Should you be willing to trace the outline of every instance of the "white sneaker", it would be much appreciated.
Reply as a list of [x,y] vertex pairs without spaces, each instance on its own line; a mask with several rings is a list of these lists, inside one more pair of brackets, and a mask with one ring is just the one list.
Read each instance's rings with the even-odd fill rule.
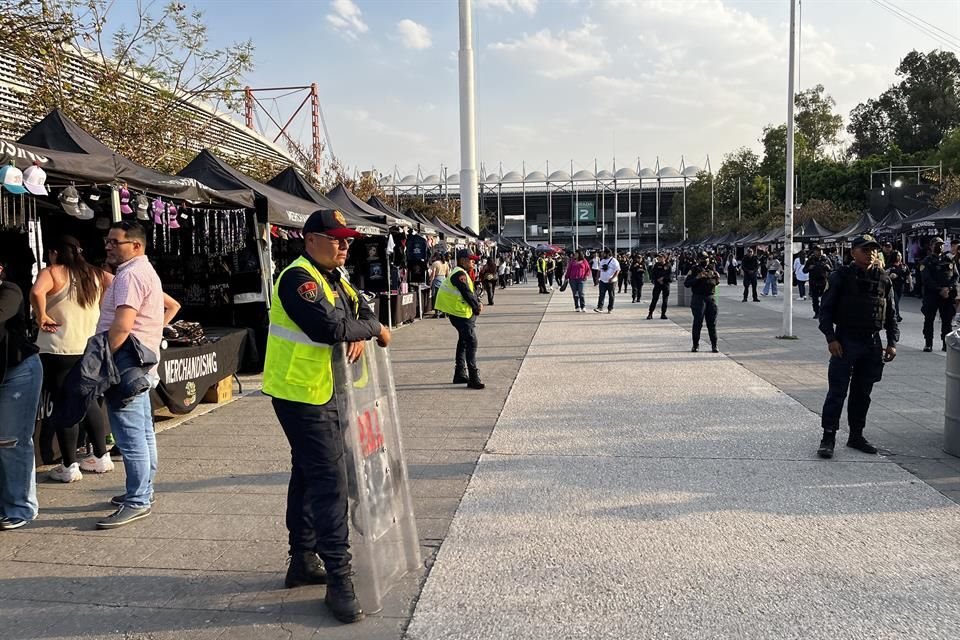
[[58,465],[49,472],[49,477],[53,480],[65,483],[70,483],[78,481],[82,479],[82,475],[78,463],[74,463],[71,465],[66,467],[62,464]]
[[79,462],[79,466],[82,471],[100,474],[109,472],[114,470],[115,466],[110,457],[109,453],[105,453],[103,456],[99,457],[92,455],[85,458]]

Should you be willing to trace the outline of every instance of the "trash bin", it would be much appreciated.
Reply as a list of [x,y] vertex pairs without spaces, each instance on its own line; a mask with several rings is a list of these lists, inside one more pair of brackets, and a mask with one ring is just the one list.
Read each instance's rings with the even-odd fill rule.
[[676,301],[675,306],[680,307],[689,307],[690,303],[690,297],[691,293],[690,289],[685,286],[682,278],[679,278],[675,284],[676,294]]
[[945,415],[944,452],[960,458],[960,333],[955,331],[946,336],[947,355],[946,364]]

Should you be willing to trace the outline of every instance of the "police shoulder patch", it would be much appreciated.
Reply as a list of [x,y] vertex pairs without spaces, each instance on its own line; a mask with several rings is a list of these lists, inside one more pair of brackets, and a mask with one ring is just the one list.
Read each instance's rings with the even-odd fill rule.
[[318,297],[318,283],[311,281],[310,282],[306,282],[300,285],[297,290],[298,295],[303,299],[309,302],[315,302]]

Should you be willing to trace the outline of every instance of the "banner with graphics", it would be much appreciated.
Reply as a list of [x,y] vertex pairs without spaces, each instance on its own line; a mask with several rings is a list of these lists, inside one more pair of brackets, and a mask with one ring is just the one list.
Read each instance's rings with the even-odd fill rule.
[[357,596],[364,610],[371,614],[381,609],[383,597],[400,578],[421,566],[418,538],[406,465],[402,446],[397,401],[390,358],[387,350],[368,342],[363,357],[356,363],[348,365],[342,345],[337,347],[334,363],[337,402],[347,455],[351,531],[350,535]]

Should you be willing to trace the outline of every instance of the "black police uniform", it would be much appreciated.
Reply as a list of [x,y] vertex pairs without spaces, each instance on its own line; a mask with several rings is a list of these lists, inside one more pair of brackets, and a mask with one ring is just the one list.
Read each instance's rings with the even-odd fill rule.
[[741,263],[741,268],[743,272],[743,283],[744,287],[743,294],[743,302],[747,301],[748,292],[752,291],[752,298],[754,302],[759,302],[757,291],[757,284],[758,280],[757,273],[760,267],[759,258],[755,255],[747,256],[745,255]]
[[812,305],[814,314],[814,318],[819,318],[821,304],[821,300],[827,286],[828,278],[833,269],[832,264],[824,255],[815,256],[808,258],[803,268],[803,272],[809,274],[810,278],[810,293],[812,300]]
[[705,318],[713,353],[717,351],[717,341],[716,322],[718,311],[715,296],[715,290],[719,283],[720,276],[710,264],[701,264],[691,269],[684,282],[684,286],[691,289],[691,300],[690,305],[693,316],[692,337],[692,352],[698,351],[702,327]]
[[[849,399],[847,410],[850,434],[848,446],[875,453],[876,449],[862,438],[873,385],[881,379],[883,367],[883,349],[879,334],[882,329],[886,332],[887,346],[895,346],[899,339],[899,330],[893,309],[892,283],[886,273],[875,266],[865,270],[851,263],[832,273],[820,307],[819,329],[825,335],[827,342],[839,341],[842,348],[842,356],[831,356],[828,371],[829,389],[822,409],[822,425],[824,436],[819,453],[822,457],[831,457],[835,435],[849,387]],[[829,451],[825,451],[824,444],[829,444]]]
[[[927,256],[921,264],[923,291],[923,297],[921,310],[924,316],[923,335],[925,342],[925,351],[932,350],[934,331],[934,321],[939,312],[941,321],[940,336],[942,340],[950,333],[953,319],[955,314],[956,288],[958,277],[956,265],[950,256],[945,254]],[[943,289],[949,289],[948,294],[945,298],[941,293]]]
[[651,280],[653,284],[652,300],[648,310],[648,314],[647,319],[652,319],[653,314],[659,300],[662,295],[661,311],[661,319],[667,319],[666,314],[670,289],[670,283],[672,279],[672,275],[669,263],[663,264],[655,264],[651,270]]
[[[348,479],[343,440],[335,395],[326,405],[315,405],[273,398],[273,407],[291,447],[292,469],[288,490],[286,518],[292,559],[287,578],[287,587],[314,582],[310,577],[319,567],[309,566],[309,557],[316,552],[322,560],[330,577],[349,576],[351,558],[348,539]],[[327,271],[305,254],[331,286],[336,297],[333,305],[323,295],[317,295],[311,276],[302,268],[290,268],[281,277],[278,286],[278,296],[288,316],[312,341],[333,345],[370,339],[381,334],[381,325],[361,296],[357,318],[353,311],[351,301],[340,283],[341,271]]]

